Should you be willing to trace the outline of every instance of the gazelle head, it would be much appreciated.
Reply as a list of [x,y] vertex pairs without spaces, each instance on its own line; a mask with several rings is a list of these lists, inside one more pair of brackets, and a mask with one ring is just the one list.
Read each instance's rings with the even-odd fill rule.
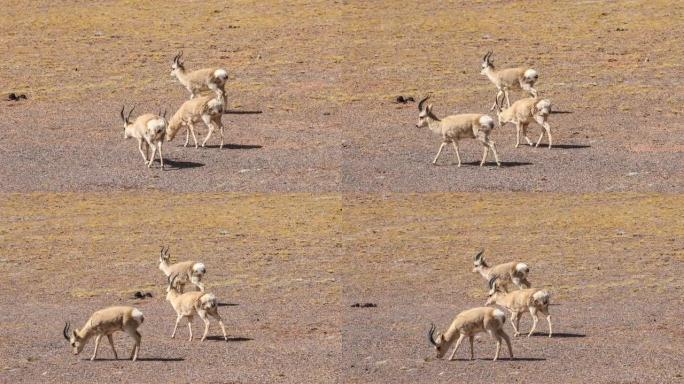
[[432,113],[432,104],[425,105],[425,103],[430,97],[429,95],[424,98],[418,103],[419,115],[419,119],[416,125],[416,128],[420,128],[428,126],[429,119],[438,120]]
[[127,128],[131,125],[130,121],[130,117],[135,107],[135,106],[130,110],[127,116],[124,116],[125,109],[125,105],[124,105],[121,110],[120,115],[124,125],[124,138],[126,139],[132,137],[129,133]]
[[494,67],[492,59],[491,60],[492,51],[488,51],[485,55],[482,60],[481,67],[481,74],[485,75],[488,69],[493,69]]
[[63,335],[66,340],[69,341],[70,346],[72,347],[73,353],[75,355],[79,354],[83,349],[86,343],[84,339],[78,335],[78,330],[74,330],[69,334],[70,329],[70,325],[67,321],[63,330]]
[[498,277],[494,277],[490,279],[488,283],[489,287],[488,298],[485,304],[487,306],[491,305],[496,303],[497,296],[500,292],[498,289],[496,282],[497,278]]
[[171,302],[171,299],[179,294],[179,289],[178,285],[181,283],[177,281],[178,276],[178,272],[173,274],[167,277],[167,294],[166,299]]
[[160,264],[163,263],[169,263],[170,259],[169,247],[167,245],[166,249],[164,246],[162,246],[160,252]]
[[181,59],[184,52],[180,51],[174,58],[172,63],[172,67],[171,76],[175,76],[175,72],[179,71],[183,72],[185,70],[184,65]]
[[445,339],[443,334],[439,335],[435,341],[434,334],[436,329],[433,323],[427,333],[428,342],[435,348],[437,358],[442,358],[448,349],[448,346]]
[[484,256],[483,257],[484,250],[481,250],[474,258],[474,266],[475,266],[472,272],[478,273],[482,267],[486,267],[488,266],[485,261]]

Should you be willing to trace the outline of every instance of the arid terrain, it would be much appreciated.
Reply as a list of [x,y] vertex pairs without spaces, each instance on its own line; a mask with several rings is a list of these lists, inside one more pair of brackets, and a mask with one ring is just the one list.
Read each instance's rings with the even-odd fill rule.
[[[187,2],[133,1],[13,1],[0,4],[0,213],[0,273],[5,277],[0,296],[0,382],[313,382],[373,382],[678,383],[683,381],[684,195],[684,163],[682,31],[684,5],[673,1],[400,2],[396,1]],[[488,111],[497,89],[480,72],[481,57],[490,49],[496,66],[531,66],[541,73],[536,89],[553,102],[553,148],[514,147],[515,129],[509,124],[492,132],[504,166],[476,166],[483,149],[473,141],[461,143],[462,168],[456,167],[452,147],[446,148],[437,167],[430,164],[441,141],[426,128],[418,129],[416,103],[396,104],[396,96],[431,97],[436,115]],[[472,256],[482,248],[490,262],[517,260],[529,263],[531,284],[551,290],[555,337],[549,339],[543,318],[534,337],[513,339],[515,359],[492,362],[495,343],[483,333],[476,339],[476,361],[468,361],[469,347],[462,345],[456,361],[438,360],[424,335],[432,321],[443,331],[459,311],[485,303],[486,282],[472,271]],[[230,109],[264,111],[258,115],[224,115],[228,145],[221,151],[215,136],[206,148],[183,148],[184,132],[163,147],[168,170],[144,167],[134,139],[124,140],[119,112],[123,104],[140,112],[175,111],[189,95],[170,75],[172,57],[182,49],[188,69],[220,65],[228,70],[227,98]],[[176,260],[197,259],[207,264],[206,287],[218,296],[230,341],[221,340],[218,325],[212,323],[210,340],[188,342],[185,326],[170,340],[175,314],[164,298],[165,280],[157,265],[160,245],[169,245]],[[92,342],[76,357],[60,334],[65,320],[80,327],[94,310],[113,304],[134,305],[145,313],[140,361],[114,360],[109,344],[101,342],[98,361],[90,362]],[[127,356],[133,343],[126,335],[115,335],[119,357]],[[133,299],[135,291],[151,292],[153,298]],[[9,93],[25,94],[27,99],[7,101]],[[196,339],[202,332],[201,321],[193,322]],[[532,324],[528,313],[522,320],[523,332]],[[536,140],[540,127],[533,125],[529,136]],[[356,308],[354,304],[375,303],[378,307]]]

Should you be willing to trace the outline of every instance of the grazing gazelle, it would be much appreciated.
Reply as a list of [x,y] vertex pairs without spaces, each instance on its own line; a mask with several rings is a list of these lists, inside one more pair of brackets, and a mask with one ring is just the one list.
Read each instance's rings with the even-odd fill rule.
[[109,342],[112,348],[115,358],[119,359],[113,342],[112,333],[119,331],[123,331],[130,335],[135,341],[130,358],[135,362],[139,352],[141,340],[141,334],[137,330],[144,320],[143,313],[138,309],[128,306],[113,306],[95,312],[92,315],[81,329],[75,329],[69,335],[70,325],[67,321],[63,330],[63,335],[73,349],[73,353],[76,355],[80,353],[91,337],[95,336],[95,346],[91,361],[96,358],[100,341],[102,336],[107,336]]
[[513,353],[509,337],[502,328],[505,322],[505,314],[499,309],[488,307],[479,307],[464,311],[458,314],[446,332],[440,335],[435,339],[434,335],[435,327],[433,323],[427,334],[429,343],[433,345],[437,353],[438,358],[443,357],[453,343],[457,342],[449,360],[453,360],[460,345],[464,337],[468,337],[470,342],[471,353],[470,360],[474,358],[473,340],[475,335],[482,332],[487,332],[492,338],[496,340],[496,351],[493,361],[498,360],[502,338],[506,343],[509,351],[509,355],[512,360]]

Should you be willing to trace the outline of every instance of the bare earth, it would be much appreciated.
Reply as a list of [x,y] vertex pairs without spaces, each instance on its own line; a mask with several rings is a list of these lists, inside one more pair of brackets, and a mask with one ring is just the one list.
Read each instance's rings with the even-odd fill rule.
[[[683,5],[674,1],[568,2],[288,2],[129,2],[17,1],[0,5],[0,97],[0,273],[6,278],[0,296],[0,382],[523,382],[678,383],[682,381],[684,237],[683,157],[684,69],[681,58]],[[473,141],[461,144],[462,168],[454,166],[455,154],[447,147],[437,167],[430,164],[441,142],[426,129],[416,129],[417,104],[394,104],[397,95],[420,97],[430,92],[438,117],[457,112],[488,112],[496,88],[479,72],[480,58],[491,48],[496,66],[530,65],[540,72],[537,89],[555,105],[551,121],[556,148],[513,148],[515,129],[509,125],[493,132],[504,167],[476,166],[483,149]],[[532,285],[551,289],[556,337],[548,339],[544,320],[534,337],[514,339],[515,360],[492,363],[495,343],[482,334],[476,343],[476,361],[467,361],[468,347],[461,347],[457,361],[436,360],[424,334],[432,321],[443,331],[459,311],[485,303],[485,280],[472,272],[472,256],[483,247],[492,262],[520,260],[530,264]],[[228,147],[218,150],[218,136],[205,149],[183,148],[184,133],[163,148],[169,169],[145,168],[133,140],[124,141],[118,113],[123,103],[139,112],[174,111],[189,95],[169,74],[171,57],[183,49],[187,67],[222,66],[229,70],[228,102],[233,109],[263,109],[262,115],[225,115]],[[186,327],[170,340],[175,315],[164,299],[164,279],[156,264],[160,244],[168,244],[177,260],[196,259],[208,264],[207,287],[220,298],[230,340],[187,341]],[[141,362],[115,361],[107,343],[100,345],[100,361],[88,362],[94,343],[73,357],[60,333],[66,319],[79,327],[92,311],[113,304],[132,304],[144,312]],[[128,355],[132,341],[119,333],[115,338],[120,357]],[[10,92],[26,93],[28,100],[4,101]],[[151,291],[152,299],[133,300],[134,291]],[[377,308],[351,308],[352,303],[377,303]],[[215,323],[209,334],[221,334]],[[203,327],[195,321],[196,338]],[[523,331],[532,323],[526,314]]]

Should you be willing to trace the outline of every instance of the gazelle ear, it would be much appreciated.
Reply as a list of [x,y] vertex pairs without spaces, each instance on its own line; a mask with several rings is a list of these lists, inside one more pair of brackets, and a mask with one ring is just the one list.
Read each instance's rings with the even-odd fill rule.
[[438,338],[441,344],[442,343],[445,341],[445,338],[443,334],[440,334],[439,338]]
[[432,104],[428,104],[427,108],[426,106],[426,110],[429,114],[432,110],[433,106]]
[[72,330],[72,334],[74,338],[78,338],[77,330]]

